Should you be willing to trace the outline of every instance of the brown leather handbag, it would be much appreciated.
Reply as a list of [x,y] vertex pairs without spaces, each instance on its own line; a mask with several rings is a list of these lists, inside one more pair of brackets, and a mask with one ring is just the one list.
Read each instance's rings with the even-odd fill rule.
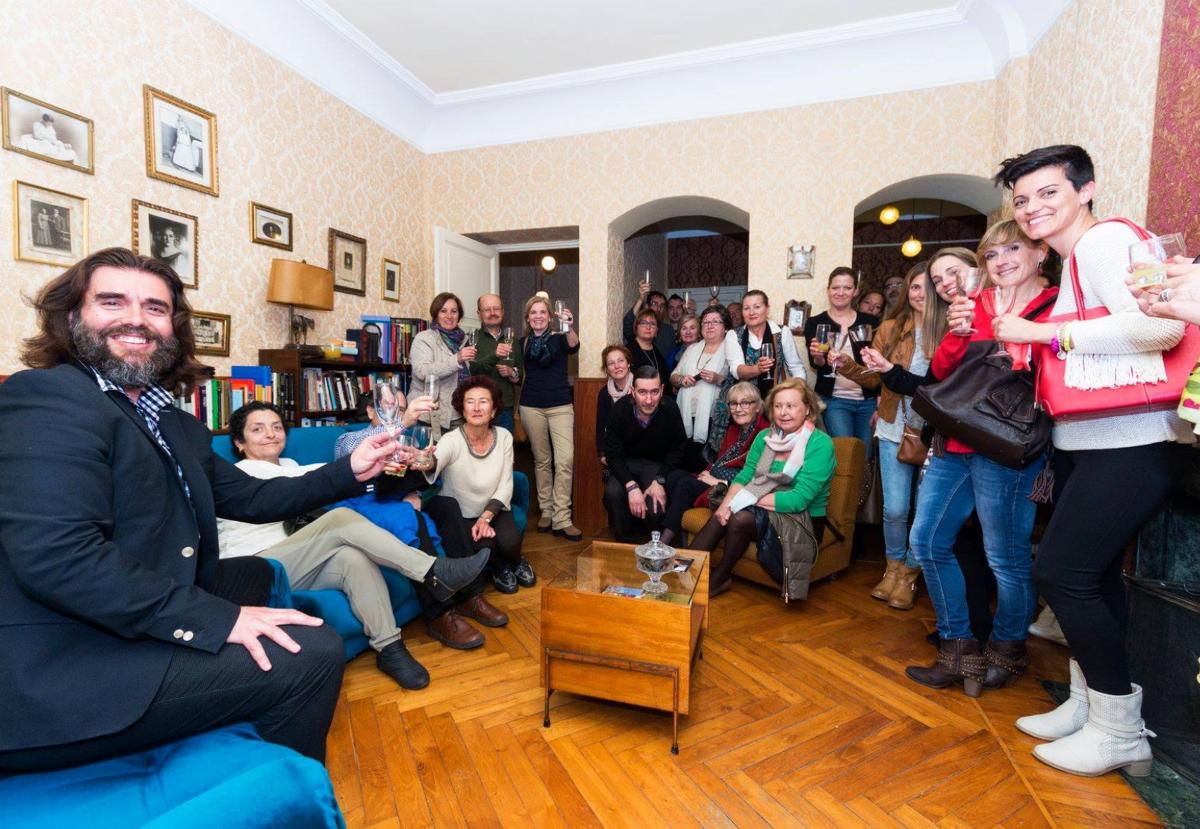
[[930,446],[923,438],[924,428],[908,424],[907,405],[902,397],[901,404],[905,420],[902,436],[897,452],[897,460],[903,463],[920,467],[924,465]]

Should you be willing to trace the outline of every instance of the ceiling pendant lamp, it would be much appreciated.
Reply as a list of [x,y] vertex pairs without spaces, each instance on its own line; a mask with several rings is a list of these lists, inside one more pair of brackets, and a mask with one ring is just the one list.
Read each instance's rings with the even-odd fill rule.
[[911,234],[906,241],[902,244],[900,249],[902,254],[909,259],[914,258],[920,254],[923,248],[922,243]]
[[896,223],[900,217],[900,210],[894,205],[889,204],[882,209],[879,215],[879,221],[884,225],[889,226]]

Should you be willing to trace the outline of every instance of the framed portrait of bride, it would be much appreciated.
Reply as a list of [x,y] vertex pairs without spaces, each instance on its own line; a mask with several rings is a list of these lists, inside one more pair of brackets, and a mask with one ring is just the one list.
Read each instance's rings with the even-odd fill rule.
[[94,143],[93,120],[8,88],[0,88],[0,114],[3,148],[88,174],[94,174]]
[[145,84],[143,88],[146,162],[146,172],[149,177],[169,182],[215,196],[219,195],[217,163],[217,115]]

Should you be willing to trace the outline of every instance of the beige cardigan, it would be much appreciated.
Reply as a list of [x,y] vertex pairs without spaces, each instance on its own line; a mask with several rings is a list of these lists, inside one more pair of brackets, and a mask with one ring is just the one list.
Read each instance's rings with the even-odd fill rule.
[[413,339],[410,349],[410,359],[413,376],[413,386],[410,391],[410,398],[424,393],[424,384],[427,377],[432,376],[437,380],[438,409],[436,415],[443,430],[448,430],[458,417],[451,404],[451,400],[458,383],[459,364],[455,353],[451,351],[439,333],[431,328],[418,333]]

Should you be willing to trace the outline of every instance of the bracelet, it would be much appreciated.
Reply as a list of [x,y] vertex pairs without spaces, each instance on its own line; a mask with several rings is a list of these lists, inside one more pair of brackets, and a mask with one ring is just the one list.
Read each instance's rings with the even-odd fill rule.
[[632,492],[640,488],[635,481],[629,481],[625,486],[626,492]]
[[1072,323],[1065,323],[1063,326],[1063,337],[1062,342],[1063,350],[1067,352],[1071,351],[1074,347],[1071,335],[1071,329]]
[[1066,325],[1065,323],[1058,326],[1053,337],[1049,343],[1051,350],[1055,352],[1058,359],[1063,360],[1067,359],[1067,350],[1063,345],[1064,329]]

